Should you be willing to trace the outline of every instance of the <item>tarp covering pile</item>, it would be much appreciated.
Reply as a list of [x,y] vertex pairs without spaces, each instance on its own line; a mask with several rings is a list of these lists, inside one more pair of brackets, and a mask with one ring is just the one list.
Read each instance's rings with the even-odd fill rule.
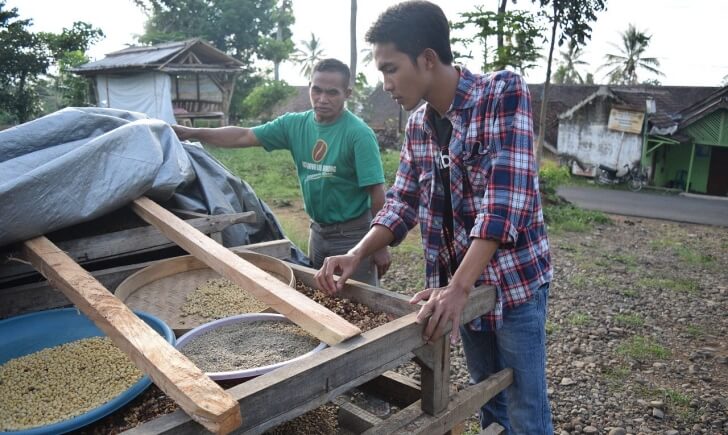
[[94,219],[128,204],[135,199],[145,195],[168,207],[208,214],[218,214],[254,211],[258,217],[256,224],[239,224],[228,227],[223,233],[223,245],[236,246],[283,238],[281,227],[268,207],[255,194],[248,184],[233,175],[199,145],[180,141],[167,123],[136,112],[97,108],[67,108],[44,117],[0,132],[0,247]]

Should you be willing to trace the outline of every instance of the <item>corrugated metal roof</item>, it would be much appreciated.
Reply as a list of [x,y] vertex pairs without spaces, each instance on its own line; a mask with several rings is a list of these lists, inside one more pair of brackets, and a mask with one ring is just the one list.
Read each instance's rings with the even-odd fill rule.
[[[164,43],[151,46],[133,46],[109,54],[103,59],[85,64],[73,69],[72,72],[91,74],[96,71],[131,70],[157,68],[164,66],[163,70],[226,71],[232,72],[240,70],[242,62],[230,56],[206,42],[198,38],[194,38],[186,40]],[[187,52],[191,53],[196,59],[196,63],[185,62]],[[169,62],[173,60],[178,63]]]
[[179,52],[185,46],[174,46],[166,48],[158,48],[148,47],[148,50],[135,50],[128,52],[120,51],[109,55],[103,59],[96,61],[87,63],[76,68],[77,71],[83,71],[102,70],[116,68],[135,67],[153,64],[160,64]]

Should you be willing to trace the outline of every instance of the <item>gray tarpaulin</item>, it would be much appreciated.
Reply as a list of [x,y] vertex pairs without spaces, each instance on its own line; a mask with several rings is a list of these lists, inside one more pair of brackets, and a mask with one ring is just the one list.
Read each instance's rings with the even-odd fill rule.
[[40,235],[102,216],[127,204],[144,194],[169,207],[210,214],[232,213],[254,211],[258,217],[256,224],[236,224],[223,232],[224,246],[235,246],[283,238],[281,227],[266,204],[259,200],[248,184],[233,175],[199,145],[180,142],[168,124],[139,113],[112,109],[92,108],[67,108],[44,117],[0,132],[0,246]]

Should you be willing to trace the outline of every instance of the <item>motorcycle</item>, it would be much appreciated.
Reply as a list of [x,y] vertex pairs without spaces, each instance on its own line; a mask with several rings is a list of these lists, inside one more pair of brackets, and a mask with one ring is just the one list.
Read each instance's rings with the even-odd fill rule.
[[625,169],[620,175],[616,169],[602,164],[598,165],[598,171],[596,181],[601,184],[618,184],[627,183],[630,190],[636,192],[642,189],[647,183],[647,173],[638,165],[631,167],[627,163],[624,167]]

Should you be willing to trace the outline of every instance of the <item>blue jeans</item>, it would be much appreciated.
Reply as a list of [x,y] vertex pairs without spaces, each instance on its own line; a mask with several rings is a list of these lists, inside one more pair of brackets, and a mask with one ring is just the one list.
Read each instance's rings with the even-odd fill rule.
[[480,411],[480,424],[483,429],[495,421],[505,428],[507,434],[553,434],[553,428],[547,390],[545,366],[546,362],[545,329],[549,283],[537,289],[530,301],[511,310],[504,310],[503,325],[496,331],[472,331],[466,326],[461,327],[463,346],[472,383],[477,383],[504,368],[513,368],[513,383],[483,406]]

